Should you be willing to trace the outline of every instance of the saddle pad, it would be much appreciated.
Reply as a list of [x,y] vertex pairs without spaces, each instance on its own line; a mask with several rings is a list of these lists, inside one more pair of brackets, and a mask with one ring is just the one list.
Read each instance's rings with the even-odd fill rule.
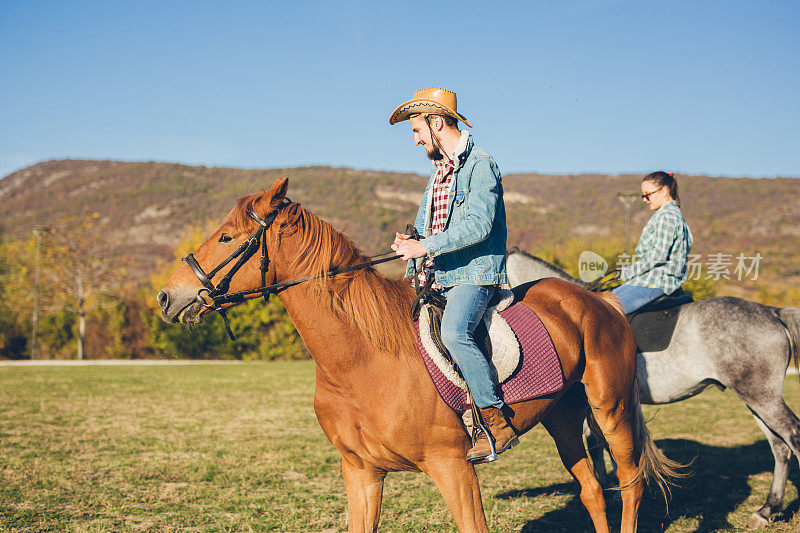
[[665,350],[670,344],[680,312],[683,306],[673,307],[674,308],[642,312],[633,314],[629,320],[639,352],[656,352]]
[[[559,360],[550,336],[538,316],[522,303],[517,303],[499,313],[511,327],[519,341],[522,354],[522,361],[511,377],[501,385],[503,401],[509,404],[527,400],[557,392],[563,388],[563,375]],[[417,322],[416,327],[417,347],[430,376],[440,395],[447,405],[456,412],[462,413],[469,408],[467,393],[446,378],[422,345]]]
[[[474,339],[479,348],[486,354],[490,355],[489,359],[496,372],[496,377],[499,383],[503,383],[513,375],[519,365],[521,354],[519,343],[513,330],[497,311],[498,306],[488,307],[474,333]],[[436,308],[426,304],[420,313],[417,328],[421,343],[425,351],[446,378],[462,390],[467,391],[468,387],[460,372],[454,365],[450,354],[446,352],[440,337],[440,327],[434,327],[435,315],[441,320],[441,313],[429,312]],[[510,299],[501,309],[505,309],[513,303],[513,293]],[[435,339],[434,335],[439,335],[439,339]]]

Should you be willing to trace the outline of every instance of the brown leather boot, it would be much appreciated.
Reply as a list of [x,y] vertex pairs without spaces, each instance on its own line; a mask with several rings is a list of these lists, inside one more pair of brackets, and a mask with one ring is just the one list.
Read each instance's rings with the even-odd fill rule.
[[[517,445],[519,441],[514,429],[509,425],[507,420],[501,410],[495,407],[479,408],[481,418],[493,438],[495,445],[495,450],[498,455],[503,452]],[[478,428],[479,437],[476,443],[467,453],[467,460],[476,464],[487,462],[491,454],[490,444],[485,434]]]

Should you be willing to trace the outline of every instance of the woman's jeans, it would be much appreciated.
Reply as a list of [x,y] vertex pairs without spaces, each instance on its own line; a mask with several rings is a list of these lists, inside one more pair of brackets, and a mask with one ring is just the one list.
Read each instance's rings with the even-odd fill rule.
[[659,289],[648,287],[644,287],[626,284],[622,284],[614,289],[613,293],[618,297],[623,309],[624,314],[628,314],[639,309],[657,298],[666,295],[663,291]]
[[496,393],[496,374],[483,353],[478,347],[474,339],[474,332],[482,318],[495,289],[493,285],[457,285],[445,289],[446,305],[442,320],[441,329],[442,341],[457,364],[471,392],[473,401],[477,407],[482,408],[491,406],[502,408],[503,404]]

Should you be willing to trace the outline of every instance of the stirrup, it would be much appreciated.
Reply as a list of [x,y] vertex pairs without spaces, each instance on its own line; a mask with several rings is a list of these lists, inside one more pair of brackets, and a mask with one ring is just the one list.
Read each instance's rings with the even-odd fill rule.
[[473,418],[473,433],[471,436],[473,447],[478,443],[477,430],[480,430],[486,437],[489,444],[490,453],[488,456],[470,461],[473,464],[480,464],[492,462],[498,459],[494,438],[488,430],[484,423],[481,415],[472,398],[471,392],[467,386]]

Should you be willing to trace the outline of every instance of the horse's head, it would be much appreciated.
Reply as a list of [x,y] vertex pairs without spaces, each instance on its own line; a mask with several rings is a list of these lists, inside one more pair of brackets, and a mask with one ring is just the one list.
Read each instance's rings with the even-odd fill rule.
[[[225,219],[219,229],[180,265],[157,296],[162,318],[165,322],[199,323],[207,312],[219,307],[229,307],[235,303],[216,304],[213,298],[258,288],[276,281],[274,261],[262,259],[273,257],[276,250],[270,250],[270,244],[277,241],[278,227],[272,223],[284,203],[288,184],[288,177],[275,182],[269,191],[241,198]],[[262,272],[261,264],[266,266]]]

